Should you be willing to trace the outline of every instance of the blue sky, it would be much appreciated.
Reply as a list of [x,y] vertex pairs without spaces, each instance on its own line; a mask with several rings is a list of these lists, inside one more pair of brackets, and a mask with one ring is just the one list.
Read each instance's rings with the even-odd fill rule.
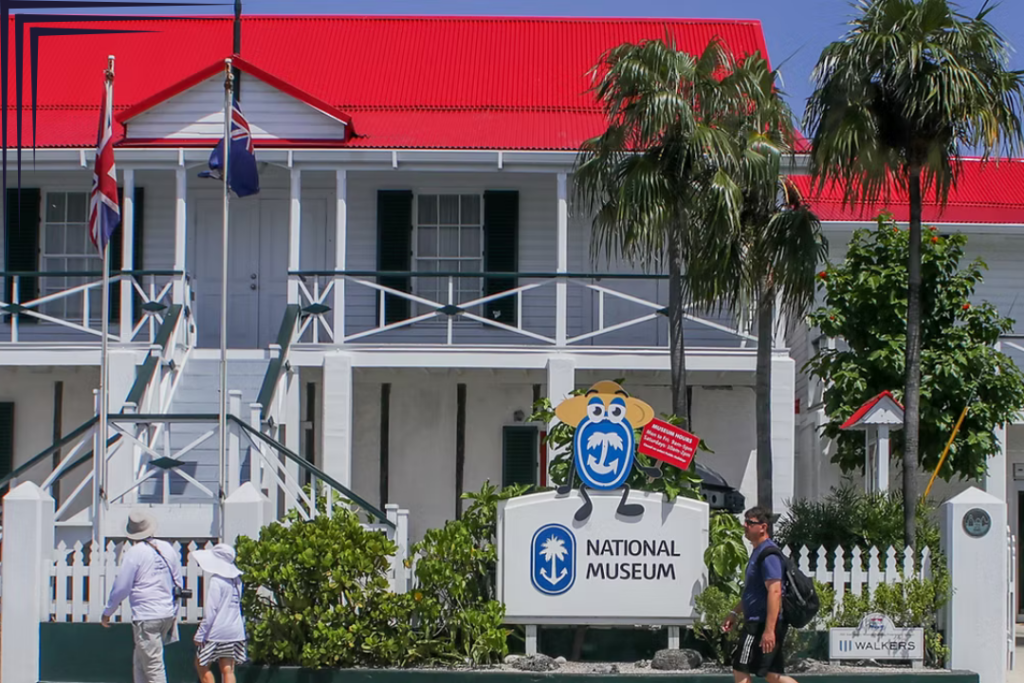
[[[823,47],[845,34],[844,24],[856,9],[847,0],[344,0],[243,0],[243,11],[247,14],[344,14],[561,16],[739,18],[761,20],[773,66],[782,64],[783,85],[797,118],[803,115],[805,100],[811,91],[810,76],[814,65]],[[1011,68],[1024,70],[1024,3],[1020,0],[1001,0],[990,16],[990,20],[1003,34],[1015,50],[1011,56]],[[215,7],[162,9],[162,12],[181,14],[231,14],[231,1]],[[973,14],[981,8],[984,0],[960,0],[959,5],[965,13]],[[142,8],[138,13],[155,13],[160,10]]]

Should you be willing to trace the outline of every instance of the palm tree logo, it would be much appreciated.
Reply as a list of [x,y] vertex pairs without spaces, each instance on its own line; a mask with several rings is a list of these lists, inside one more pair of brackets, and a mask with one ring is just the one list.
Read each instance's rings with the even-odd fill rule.
[[544,541],[539,554],[544,557],[545,562],[550,562],[550,574],[548,574],[545,568],[541,568],[539,572],[544,579],[554,587],[563,580],[568,574],[568,568],[562,567],[561,573],[557,573],[557,563],[565,559],[568,552],[564,540],[555,535],[551,535],[548,539]]
[[591,452],[588,456],[588,464],[593,471],[600,475],[605,475],[617,472],[621,459],[617,457],[610,463],[607,462],[608,453],[610,449],[623,451],[623,440],[619,434],[608,432],[595,432],[590,434],[587,443],[587,451],[592,451],[599,447],[601,448],[601,456],[598,461]]

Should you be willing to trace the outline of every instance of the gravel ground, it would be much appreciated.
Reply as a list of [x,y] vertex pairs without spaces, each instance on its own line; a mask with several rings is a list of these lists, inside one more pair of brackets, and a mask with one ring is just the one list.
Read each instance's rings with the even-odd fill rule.
[[[559,658],[555,663],[556,669],[530,671],[534,673],[561,674],[606,674],[658,676],[680,676],[705,674],[729,674],[732,670],[715,664],[706,663],[698,669],[690,670],[662,670],[652,669],[649,661],[633,662],[567,662]],[[869,666],[834,665],[807,659],[801,666],[791,672],[795,675],[802,673],[856,673],[860,674],[883,673],[891,673],[895,671],[911,671],[910,666]],[[475,670],[521,672],[525,669],[512,665],[518,656],[512,654],[505,663],[488,667],[474,668],[464,667],[456,670]],[[927,669],[921,668],[914,673],[945,673],[943,669]]]

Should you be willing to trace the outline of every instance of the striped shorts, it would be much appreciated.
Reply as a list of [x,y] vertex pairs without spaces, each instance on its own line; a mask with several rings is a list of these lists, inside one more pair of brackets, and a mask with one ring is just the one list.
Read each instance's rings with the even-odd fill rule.
[[775,630],[776,640],[775,649],[767,654],[762,651],[761,640],[765,629],[763,622],[749,621],[744,624],[737,644],[733,654],[732,665],[733,670],[757,676],[764,677],[769,673],[773,673],[781,675],[785,674],[785,661],[783,649],[788,630],[787,624],[780,619]]
[[209,641],[197,647],[197,655],[199,664],[203,666],[207,666],[221,659],[233,659],[237,664],[246,661],[247,657],[246,645],[245,641],[227,642],[217,642]]

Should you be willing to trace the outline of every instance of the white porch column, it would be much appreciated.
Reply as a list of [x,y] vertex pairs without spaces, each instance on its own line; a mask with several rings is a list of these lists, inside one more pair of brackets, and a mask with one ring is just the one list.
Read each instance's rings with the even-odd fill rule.
[[340,483],[348,487],[352,486],[352,427],[353,405],[353,370],[351,355],[344,353],[336,352],[325,354],[323,365],[323,409],[322,446],[320,450],[322,457],[321,469]]
[[772,466],[772,512],[782,516],[787,511],[786,501],[791,500],[794,494],[795,474],[795,363],[786,350],[775,350],[772,356],[770,397],[771,395]]
[[[568,229],[567,206],[567,173],[558,173],[557,178],[557,273],[563,274],[568,272]],[[567,334],[567,280],[560,278],[556,283],[556,345],[560,347],[566,346]]]
[[880,425],[877,427],[876,450],[876,457],[875,490],[879,492],[887,492],[889,489],[890,473],[890,456],[889,425]]
[[[289,253],[288,264],[289,272],[300,270],[301,227],[301,169],[292,167],[290,174],[290,206],[289,229]],[[288,280],[288,304],[300,304],[299,288],[298,281],[290,274]]]
[[[186,246],[187,224],[186,200],[187,192],[187,181],[186,170],[182,165],[175,169],[176,186],[174,258],[174,270],[184,272],[186,268]],[[173,302],[177,304],[186,305],[190,303],[185,301],[185,295],[184,282],[180,277],[176,277],[173,286]]]
[[[335,271],[344,271],[347,267],[347,170],[342,169],[336,171],[335,262]],[[345,278],[336,276],[333,294],[333,332],[335,344],[344,343],[345,329]]]
[[4,609],[0,613],[0,652],[0,679],[6,683],[36,683],[39,679],[40,643],[40,624],[43,620],[44,598],[48,589],[48,580],[45,568],[52,555],[54,547],[54,500],[33,482],[23,482],[4,497],[3,504],[2,575]]
[[[571,357],[553,356],[547,360],[547,395],[553,408],[566,399],[575,388],[575,362]],[[549,464],[563,452],[559,449],[551,449],[548,459]],[[557,424],[557,418],[546,426],[549,433],[554,425]],[[546,476],[537,481],[547,481],[546,473],[542,473]]]
[[[108,500],[112,503],[133,502],[137,496],[137,492],[126,500],[113,501],[112,497],[120,494],[126,490],[134,480],[135,469],[134,446],[122,437],[121,441],[109,450],[106,468],[106,478],[105,489]],[[134,351],[112,348],[109,353],[108,367],[109,373],[109,414],[123,413],[124,402],[134,382],[137,359]],[[116,433],[111,427],[108,431],[108,439]],[[125,428],[130,427],[125,423],[121,423]]]
[[[123,213],[121,221],[122,235],[122,270],[129,271],[134,269],[134,194],[135,188],[134,169],[125,168],[123,172]],[[133,312],[133,289],[130,275],[121,280],[120,287],[120,329],[119,338],[122,343],[130,342],[134,319]]]

